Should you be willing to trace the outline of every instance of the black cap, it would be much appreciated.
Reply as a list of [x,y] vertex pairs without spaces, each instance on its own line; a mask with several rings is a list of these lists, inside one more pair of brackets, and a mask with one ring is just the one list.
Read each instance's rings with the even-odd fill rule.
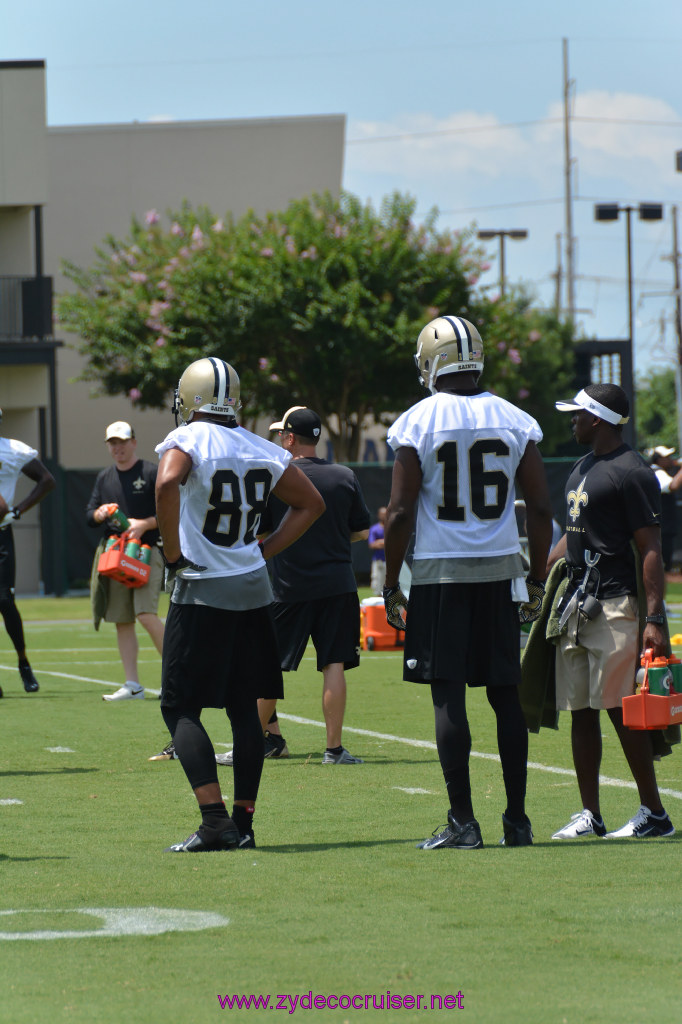
[[319,416],[312,410],[306,407],[296,406],[288,409],[280,421],[270,425],[270,430],[284,430],[302,437],[308,438],[316,442],[321,436],[321,421]]

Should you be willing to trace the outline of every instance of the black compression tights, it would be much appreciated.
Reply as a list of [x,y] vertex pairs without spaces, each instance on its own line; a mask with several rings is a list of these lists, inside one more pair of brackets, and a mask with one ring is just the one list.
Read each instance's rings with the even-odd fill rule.
[[3,617],[6,630],[13,645],[18,654],[24,654],[25,642],[22,620],[20,614],[13,597],[8,599],[0,601],[0,613]]
[[[453,815],[461,824],[474,817],[472,803],[469,768],[471,737],[466,711],[466,688],[464,684],[437,680],[431,686],[435,717],[436,743]],[[528,742],[527,729],[516,686],[486,687],[487,698],[496,715],[498,748],[501,760],[507,803],[506,814],[513,821],[523,820],[526,788]]]
[[[251,699],[247,701],[237,699],[225,710],[231,723],[234,743],[234,800],[256,800],[262,771],[264,739],[256,702]],[[162,708],[163,718],[172,736],[176,752],[190,784],[193,789],[218,781],[214,749],[210,739],[200,720],[201,709],[189,709]]]

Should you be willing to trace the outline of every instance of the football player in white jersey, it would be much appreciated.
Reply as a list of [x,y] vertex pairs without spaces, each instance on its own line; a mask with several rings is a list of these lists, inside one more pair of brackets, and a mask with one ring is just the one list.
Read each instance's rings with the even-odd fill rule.
[[[416,359],[422,382],[432,394],[402,414],[389,430],[388,442],[396,453],[385,531],[386,583],[384,593],[388,622],[400,628],[407,609],[403,679],[430,685],[435,713],[437,748],[449,797],[448,824],[418,845],[423,849],[483,847],[480,827],[474,815],[469,772],[471,738],[466,711],[466,686],[483,686],[497,719],[497,735],[507,801],[503,815],[504,845],[532,845],[532,829],[525,811],[528,739],[518,695],[520,668],[519,621],[532,621],[540,613],[552,527],[551,505],[542,460],[536,445],[543,437],[537,421],[513,405],[477,385],[483,366],[483,343],[475,326],[460,316],[441,316],[427,325],[419,335]],[[530,572],[525,580],[513,502],[517,483],[527,506]],[[398,577],[416,518],[416,533],[409,604],[399,589]]]
[[[282,676],[271,611],[272,593],[265,562],[298,538],[325,509],[324,500],[283,449],[238,426],[236,418],[239,402],[239,379],[231,365],[217,358],[203,358],[191,364],[182,375],[176,393],[175,412],[181,423],[156,449],[161,458],[156,487],[157,514],[169,580],[174,580],[164,639],[161,708],[178,757],[198,801],[203,822],[186,840],[167,848],[173,852],[200,852],[255,847],[252,819],[264,759],[264,741],[257,708],[257,697],[282,698]],[[228,816],[219,785],[213,745],[199,718],[204,707],[224,708],[231,722],[235,749],[233,810]],[[291,507],[278,528],[263,543],[257,540],[260,519],[271,491]]]
[[[17,653],[19,672],[26,692],[33,693],[40,689],[27,657],[22,619],[15,601],[16,560],[12,524],[18,521],[24,513],[41,501],[56,485],[55,479],[39,459],[38,452],[21,441],[0,437],[0,611],[9,637]],[[34,487],[19,503],[14,503],[16,487],[19,477],[23,474],[34,483]]]

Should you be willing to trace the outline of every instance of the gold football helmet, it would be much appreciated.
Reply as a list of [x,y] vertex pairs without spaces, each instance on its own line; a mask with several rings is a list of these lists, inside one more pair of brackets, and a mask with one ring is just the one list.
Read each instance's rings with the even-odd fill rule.
[[220,416],[234,417],[237,410],[241,407],[239,378],[233,367],[222,359],[207,356],[190,364],[181,376],[175,395],[174,411],[177,422],[184,424],[191,422],[193,414],[198,411]]
[[454,316],[442,316],[432,321],[424,327],[419,336],[415,361],[420,374],[420,383],[435,393],[435,379],[445,373],[470,372],[481,373],[484,361],[482,340],[475,326],[465,318]]

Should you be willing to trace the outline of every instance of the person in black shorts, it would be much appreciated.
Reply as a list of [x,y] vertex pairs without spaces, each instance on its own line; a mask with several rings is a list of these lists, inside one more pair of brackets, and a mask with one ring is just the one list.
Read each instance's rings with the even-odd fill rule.
[[[57,485],[52,475],[38,458],[38,452],[22,442],[0,436],[0,609],[8,635],[17,653],[19,671],[25,691],[29,693],[37,692],[39,688],[26,654],[22,619],[15,601],[16,558],[12,524],[20,519],[23,514],[43,499]],[[22,474],[34,483],[34,487],[22,500],[14,504],[17,481]]]
[[[383,593],[389,624],[406,630],[402,678],[430,686],[435,715],[437,748],[450,803],[447,825],[419,844],[421,849],[480,849],[483,845],[480,826],[474,815],[469,766],[472,741],[466,711],[466,686],[483,686],[497,719],[497,738],[507,802],[502,818],[505,846],[531,846],[533,833],[525,809],[528,737],[518,694],[520,681],[519,622],[531,621],[540,614],[551,534],[551,506],[542,460],[536,445],[543,437],[537,422],[522,410],[477,386],[483,366],[483,343],[475,326],[459,316],[442,316],[428,324],[419,335],[416,354],[422,382],[432,394],[401,415],[388,432],[388,442],[396,453],[385,530],[386,584]],[[530,572],[525,578],[514,507],[515,484],[520,485],[526,504]],[[399,588],[399,575],[417,515],[409,603]]]
[[[371,518],[356,476],[348,467],[330,463],[316,456],[316,447],[321,435],[321,421],[317,413],[307,407],[294,407],[269,428],[279,432],[282,448],[291,454],[293,463],[310,479],[325,500],[326,510],[300,540],[273,558],[274,615],[283,671],[296,671],[310,639],[315,647],[318,671],[323,675],[322,708],[326,726],[326,745],[322,764],[360,764],[362,760],[350,754],[341,742],[347,690],[345,671],[359,666],[360,638],[360,618],[358,594],[351,558],[351,543],[368,538]],[[275,701],[260,701],[261,722],[266,726],[266,755],[285,757],[288,752],[275,717]],[[285,505],[272,497],[260,529],[277,528],[285,512]]]
[[[565,556],[569,579],[563,627],[556,649],[556,709],[571,711],[572,752],[583,809],[551,837],[560,841],[590,837],[636,838],[673,836],[675,830],[660,801],[649,733],[631,729],[623,724],[622,699],[633,694],[640,650],[652,649],[654,657],[666,655],[663,564],[661,554],[661,495],[657,479],[642,457],[623,441],[622,428],[629,418],[629,399],[621,387],[611,383],[590,384],[570,401],[556,402],[558,411],[571,412],[574,440],[592,449],[572,469],[566,485],[566,533],[550,554],[550,566]],[[607,710],[635,781],[642,806],[621,829],[608,833],[600,811],[599,774],[602,752],[600,709]],[[633,542],[641,558],[646,621],[641,638],[636,561],[632,546]],[[587,597],[582,598],[575,582],[584,580]]]
[[[191,853],[254,848],[253,815],[264,760],[264,742],[258,714],[257,696],[276,697],[282,695],[282,677],[271,610],[272,590],[264,561],[297,539],[325,509],[320,495],[280,448],[237,425],[240,389],[237,372],[221,359],[211,357],[193,361],[180,378],[175,400],[176,426],[156,449],[160,459],[156,490],[157,512],[169,582],[174,579],[163,647],[161,709],[178,757],[199,805],[201,824],[188,838],[167,848],[168,852]],[[200,719],[203,708],[224,708],[232,726],[235,750],[233,810],[228,816],[218,780],[214,747]],[[265,542],[257,541],[259,519],[272,490],[287,504],[288,512]]]

